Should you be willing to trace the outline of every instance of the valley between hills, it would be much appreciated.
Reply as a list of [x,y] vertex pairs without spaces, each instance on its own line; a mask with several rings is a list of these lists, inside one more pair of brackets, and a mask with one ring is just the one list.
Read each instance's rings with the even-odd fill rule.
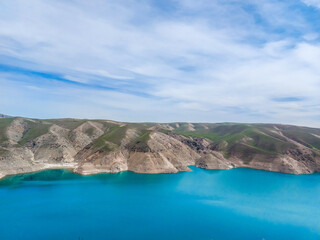
[[0,178],[10,175],[32,172],[48,169],[67,168],[77,173],[85,175],[101,173],[115,173],[123,171],[129,171],[152,174],[161,173],[176,173],[182,171],[190,171],[189,166],[194,166],[206,169],[250,168],[292,174],[309,174],[320,171],[320,129],[289,125],[273,124],[207,123],[131,123],[104,120],[66,119],[34,119],[2,115],[0,119]]

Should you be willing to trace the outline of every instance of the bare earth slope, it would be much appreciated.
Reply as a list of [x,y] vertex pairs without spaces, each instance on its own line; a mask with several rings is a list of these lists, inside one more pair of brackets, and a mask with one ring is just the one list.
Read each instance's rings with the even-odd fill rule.
[[20,118],[0,118],[0,178],[7,175],[23,173],[52,168],[69,168],[78,173],[85,174],[116,172],[129,170],[140,173],[173,173],[189,170],[188,166],[194,165],[198,167],[209,169],[228,169],[238,167],[242,167],[295,174],[308,174],[320,171],[320,129],[276,124],[248,124],[226,123],[216,124],[194,123],[171,123],[167,124],[149,123],[126,123],[102,120],[53,119],[43,120]]

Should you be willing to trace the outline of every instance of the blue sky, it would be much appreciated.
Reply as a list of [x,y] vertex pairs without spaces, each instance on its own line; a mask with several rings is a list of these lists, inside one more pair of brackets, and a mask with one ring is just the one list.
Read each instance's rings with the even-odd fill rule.
[[0,0],[0,113],[39,118],[73,117],[80,118],[100,118],[124,121],[148,121],[165,122],[180,121],[203,122],[254,122],[287,123],[320,127],[320,0],[219,0],[144,0],[119,0],[115,1],[101,0],[59,0],[51,1],[29,0]]

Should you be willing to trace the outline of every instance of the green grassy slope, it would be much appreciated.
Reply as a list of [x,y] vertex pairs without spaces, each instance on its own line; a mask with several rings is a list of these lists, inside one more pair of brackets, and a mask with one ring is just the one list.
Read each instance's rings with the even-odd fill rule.
[[[317,155],[320,150],[320,129],[294,126],[290,125],[268,124],[250,124],[228,123],[211,124],[209,123],[170,123],[166,124],[148,123],[119,123],[101,120],[90,120],[92,122],[96,122],[103,126],[104,134],[94,140],[90,146],[95,151],[109,152],[118,149],[126,136],[127,129],[134,129],[135,135],[125,147],[133,151],[137,151],[146,152],[150,150],[147,143],[153,130],[168,134],[179,134],[186,137],[208,139],[211,143],[211,149],[223,152],[226,157],[234,156],[247,159],[249,161],[255,157],[258,156],[266,160],[273,157],[277,154],[283,154],[296,147],[293,141],[314,150]],[[48,119],[44,120],[30,119],[23,119],[26,126],[24,134],[18,144],[22,146],[47,133],[50,127],[54,124],[69,130],[71,132],[79,126],[89,120],[82,119]],[[15,118],[0,118],[0,145],[8,140],[7,129]],[[94,128],[87,128],[84,133],[91,137],[94,132]],[[2,147],[1,152],[6,151]]]
[[15,118],[0,118],[0,143],[5,141],[9,138],[7,138],[6,131],[7,129],[14,119]]
[[[181,126],[173,130],[177,133],[186,136],[205,138],[213,142],[215,150],[223,151],[226,157],[235,156],[249,161],[255,156],[259,155],[259,157],[267,160],[271,158],[276,154],[285,154],[288,150],[296,147],[296,145],[285,138],[287,137],[308,147],[320,150],[320,138],[313,135],[317,133],[319,129],[305,128],[294,126],[263,124],[235,124],[230,123],[228,124],[206,124],[206,128],[196,126],[200,124],[194,124],[196,131],[188,131],[182,130]],[[276,132],[280,130],[284,136]]]
[[23,145],[29,141],[31,141],[42,135],[46,134],[49,130],[49,129],[52,124],[37,120],[32,121],[28,120],[26,120],[28,127],[28,129],[24,134],[22,138],[19,142],[19,144]]

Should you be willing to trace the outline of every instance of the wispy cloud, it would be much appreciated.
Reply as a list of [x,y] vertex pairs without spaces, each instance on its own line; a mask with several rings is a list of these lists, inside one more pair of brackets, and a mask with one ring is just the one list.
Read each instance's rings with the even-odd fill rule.
[[[139,1],[131,0],[109,1],[66,1],[14,0],[0,2],[0,75],[1,79],[0,100],[0,111],[13,115],[20,114],[41,117],[56,116],[95,117],[134,121],[212,121],[281,122],[315,125],[320,126],[318,120],[320,80],[320,46],[319,42],[320,26],[315,22],[320,21],[319,11],[309,5],[317,6],[317,1],[280,1],[272,0],[226,1],[192,0]],[[27,102],[34,104],[30,111]],[[16,102],[9,104],[7,98]]]
[[313,6],[319,8],[320,8],[320,1],[318,0],[302,0],[303,2],[309,6]]

